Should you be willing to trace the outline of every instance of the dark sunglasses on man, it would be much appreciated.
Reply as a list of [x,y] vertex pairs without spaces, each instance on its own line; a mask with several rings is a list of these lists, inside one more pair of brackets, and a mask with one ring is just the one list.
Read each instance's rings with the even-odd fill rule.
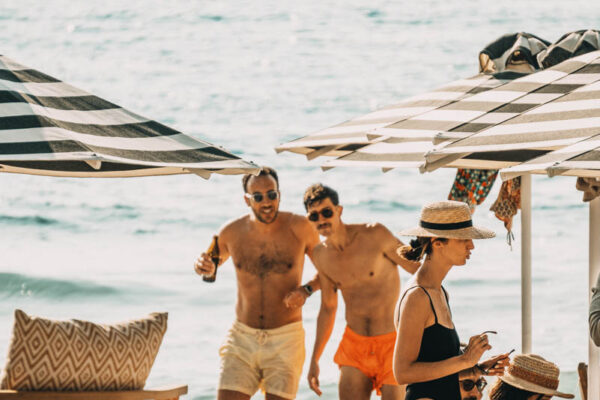
[[311,221],[315,222],[319,220],[319,213],[323,218],[327,219],[331,218],[333,215],[333,211],[331,208],[327,207],[319,211],[314,211],[308,214],[307,218]]
[[[265,198],[263,194],[259,192],[254,192],[256,193],[248,194],[250,193],[245,193],[245,197],[246,197],[253,200],[254,202],[258,203],[262,202]],[[278,192],[274,190],[269,190],[266,194],[269,200],[276,200],[279,196]]]
[[474,387],[477,387],[477,390],[481,393],[487,385],[487,381],[482,377],[481,377],[476,381],[469,379],[461,380],[460,383],[462,387],[462,389],[466,392],[473,390]]

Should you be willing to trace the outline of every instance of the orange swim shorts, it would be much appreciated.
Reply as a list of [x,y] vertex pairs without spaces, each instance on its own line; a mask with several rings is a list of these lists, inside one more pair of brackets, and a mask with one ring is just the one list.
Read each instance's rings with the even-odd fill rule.
[[372,380],[373,387],[380,396],[382,385],[398,385],[393,375],[393,354],[396,338],[396,331],[385,334],[376,336],[363,336],[356,333],[348,327],[346,327],[342,340],[334,357],[334,362],[340,366],[338,367],[347,366],[355,367]]

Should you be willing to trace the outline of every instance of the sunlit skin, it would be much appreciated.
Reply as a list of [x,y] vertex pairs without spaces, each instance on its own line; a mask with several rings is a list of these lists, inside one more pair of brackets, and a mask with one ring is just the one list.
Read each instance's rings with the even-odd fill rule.
[[444,258],[454,266],[463,266],[470,257],[471,253],[474,248],[473,240],[449,239],[447,243],[439,241],[433,242],[439,252],[439,256]]
[[[398,333],[394,357],[394,375],[399,383],[412,383],[430,381],[459,372],[460,379],[477,380],[482,374],[480,370],[474,366],[478,363],[484,369],[488,370],[487,375],[502,375],[509,362],[508,353],[496,356],[479,363],[483,353],[492,348],[485,333],[472,336],[463,354],[439,362],[423,362],[417,361],[424,329],[435,324],[435,318],[427,295],[421,290],[409,290],[400,305],[398,321]],[[428,255],[420,268],[406,287],[418,285],[424,287],[430,296],[437,314],[439,324],[450,329],[455,327],[441,286],[443,280],[452,267],[465,265],[474,247],[473,240],[449,239],[447,241],[433,240],[432,253]]]
[[[268,195],[269,191],[274,191],[280,195],[275,181],[271,176],[262,176],[255,179],[252,177],[248,183],[248,193],[245,194],[244,199],[247,205],[251,210],[253,214],[251,218],[264,224],[272,224],[277,218],[280,200],[279,195],[276,199],[271,200]],[[263,198],[262,202],[256,202],[251,196],[255,194],[261,194]]]
[[[333,329],[337,307],[337,288],[341,291],[346,307],[345,317],[348,327],[359,335],[368,336],[382,335],[394,331],[393,315],[400,288],[398,264],[413,274],[420,265],[397,256],[396,250],[402,243],[396,238],[382,224],[344,224],[341,219],[343,207],[334,205],[329,198],[325,199],[308,207],[307,214],[319,213],[319,219],[311,223],[326,240],[315,248],[313,259],[321,281],[321,306],[317,322],[317,332],[308,377],[309,384],[312,390],[321,395],[319,384],[319,360]],[[350,366],[342,366],[339,387],[339,399],[370,399],[372,388],[371,380],[358,369]],[[404,388],[394,385],[382,385],[383,400],[404,398]],[[333,210],[333,215],[329,218],[324,217],[321,212],[326,209]]]
[[[251,177],[247,186],[247,193],[261,193],[264,197],[260,203],[251,198],[243,197],[251,212],[226,224],[219,232],[220,265],[231,257],[235,267],[238,290],[237,294],[236,315],[237,320],[253,328],[262,329],[272,329],[302,320],[302,307],[308,296],[301,283],[305,255],[312,256],[313,249],[319,242],[318,234],[312,225],[302,216],[279,210],[279,197],[273,200],[268,198],[268,191],[278,191],[277,182],[269,175]],[[195,264],[195,271],[201,275],[211,275],[215,267],[207,254],[203,252]],[[243,393],[226,390],[219,390],[218,400],[240,399],[245,400],[251,398]],[[320,287],[317,276],[309,283],[315,290]],[[266,400],[279,399],[280,397],[267,393]]]

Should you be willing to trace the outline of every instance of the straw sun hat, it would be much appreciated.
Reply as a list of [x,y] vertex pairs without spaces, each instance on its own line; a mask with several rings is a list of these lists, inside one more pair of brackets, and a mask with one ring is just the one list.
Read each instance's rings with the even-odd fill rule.
[[432,237],[437,237],[455,239],[484,239],[491,238],[495,236],[494,232],[485,228],[478,227],[474,227],[472,223],[470,208],[466,203],[455,201],[442,201],[425,205],[422,210],[419,226],[414,228],[401,231],[399,234],[403,236]]
[[530,392],[567,398],[574,398],[574,395],[560,392],[556,390],[559,384],[559,376],[560,370],[554,363],[547,361],[543,358],[537,355],[531,354],[521,354],[514,357],[504,375],[498,378],[510,385]]

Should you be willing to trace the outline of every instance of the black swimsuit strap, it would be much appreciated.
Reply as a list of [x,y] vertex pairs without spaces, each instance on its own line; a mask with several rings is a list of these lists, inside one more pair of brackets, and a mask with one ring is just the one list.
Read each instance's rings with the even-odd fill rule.
[[452,317],[452,312],[449,303],[449,298],[447,292],[443,286],[441,286],[442,289],[445,297],[448,308],[448,309],[450,313],[451,319]]
[[405,291],[400,300],[400,305],[403,300],[406,294],[412,289],[416,288],[420,288],[424,291],[428,298],[430,303],[431,308],[434,314],[435,322],[435,324],[438,324],[438,321],[436,312],[431,298],[429,294],[425,288],[421,286],[417,285],[414,286],[409,288]]

